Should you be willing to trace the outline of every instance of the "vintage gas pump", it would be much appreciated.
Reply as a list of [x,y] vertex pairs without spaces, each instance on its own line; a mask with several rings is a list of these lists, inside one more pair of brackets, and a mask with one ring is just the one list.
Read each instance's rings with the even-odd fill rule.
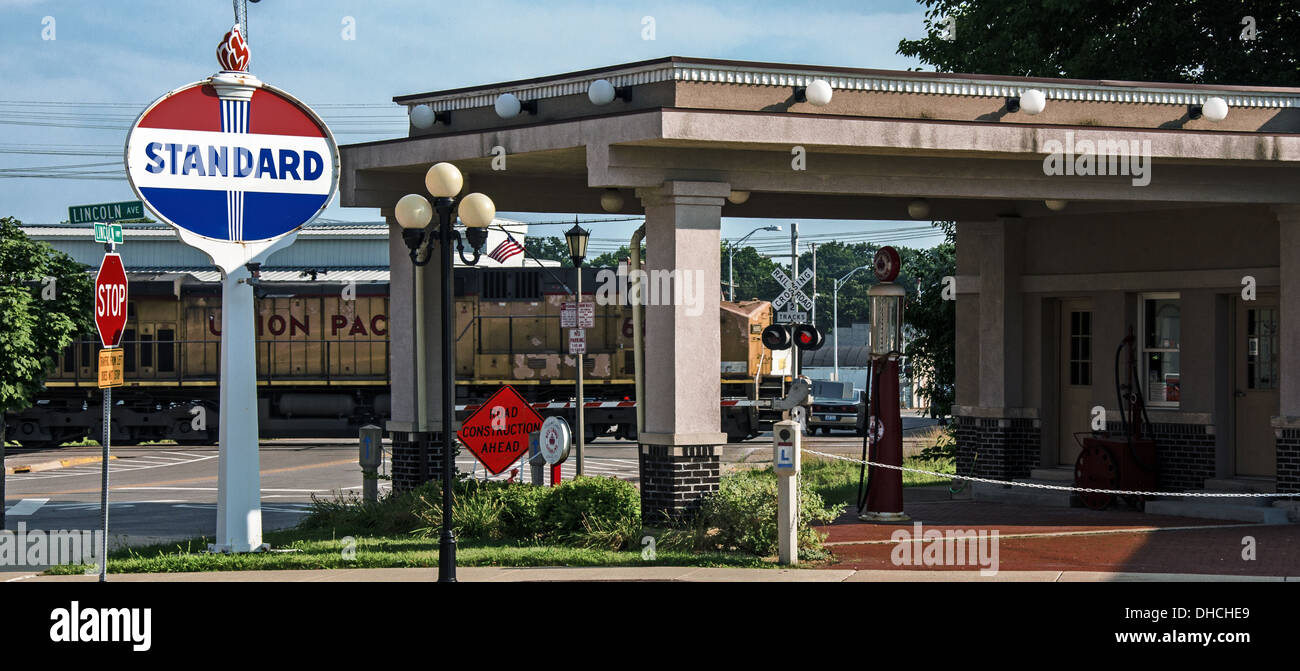
[[[871,361],[868,380],[868,420],[863,445],[864,461],[901,466],[903,457],[899,383],[899,363],[903,346],[902,332],[905,290],[894,282],[900,271],[901,260],[895,248],[885,246],[878,250],[875,259],[874,270],[879,282],[868,291],[871,308]],[[903,512],[902,471],[874,466],[868,470],[864,464],[860,477],[858,506],[861,520],[872,522],[897,522],[911,519]]]

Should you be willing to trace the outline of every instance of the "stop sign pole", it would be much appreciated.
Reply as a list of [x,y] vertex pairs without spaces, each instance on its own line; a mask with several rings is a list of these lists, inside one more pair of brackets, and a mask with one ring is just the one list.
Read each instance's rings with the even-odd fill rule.
[[[120,256],[114,251],[115,245],[109,241],[95,281],[94,294],[95,322],[102,346],[107,349],[119,347],[127,317],[127,280]],[[111,418],[112,400],[111,387],[103,387],[103,396],[101,486],[101,519],[103,530],[99,550],[99,582],[106,582],[107,557],[109,470],[111,433]]]

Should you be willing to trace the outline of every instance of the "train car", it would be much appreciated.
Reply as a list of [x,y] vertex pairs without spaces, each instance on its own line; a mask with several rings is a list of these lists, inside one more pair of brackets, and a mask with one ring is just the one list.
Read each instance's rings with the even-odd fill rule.
[[[385,271],[262,270],[255,303],[259,428],[262,437],[354,437],[362,424],[382,424],[389,415],[388,279]],[[113,433],[117,445],[169,439],[184,444],[213,444],[218,439],[221,311],[217,272],[130,272],[128,319],[123,341],[126,384],[114,392]],[[575,358],[567,354],[566,330],[560,327],[560,305],[572,299],[573,268],[457,268],[455,286],[457,402],[463,413],[504,384],[514,385],[544,414],[574,418]],[[723,430],[735,441],[758,434],[773,418],[764,401],[784,393],[789,362],[762,348],[758,335],[771,319],[770,304],[760,301],[722,304]],[[50,447],[103,432],[96,373],[99,342],[89,335],[62,352],[34,406],[6,418],[7,438],[28,447]],[[588,330],[585,368],[588,438],[606,435],[636,438],[632,324],[629,305],[598,305],[595,328]],[[595,287],[597,269],[585,269],[584,287]]]

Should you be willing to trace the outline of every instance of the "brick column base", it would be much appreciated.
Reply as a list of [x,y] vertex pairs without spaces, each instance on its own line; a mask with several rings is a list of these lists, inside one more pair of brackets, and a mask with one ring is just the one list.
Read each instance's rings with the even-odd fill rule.
[[956,427],[956,469],[958,474],[1005,480],[1028,477],[1032,469],[1038,467],[1040,460],[1041,432],[1038,420],[1030,418],[1009,418],[966,416],[956,416],[954,420]]
[[1276,430],[1276,483],[1278,492],[1291,492],[1300,493],[1300,428],[1285,428]]
[[[1158,473],[1157,483],[1161,491],[1177,492],[1202,490],[1206,479],[1216,477],[1216,437],[1213,425],[1161,422],[1144,424],[1144,434],[1155,441]],[[1124,440],[1119,422],[1107,422],[1107,428],[1111,439]]]
[[639,461],[642,519],[645,525],[659,526],[684,520],[694,515],[705,497],[719,489],[722,446],[674,446],[641,444]]
[[440,481],[442,477],[442,448],[440,432],[393,432],[391,461],[392,469],[392,486],[394,492],[409,491],[429,481]]

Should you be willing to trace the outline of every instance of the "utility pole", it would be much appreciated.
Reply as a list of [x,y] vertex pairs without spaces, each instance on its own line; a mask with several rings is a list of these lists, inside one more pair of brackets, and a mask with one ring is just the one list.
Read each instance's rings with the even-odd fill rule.
[[[791,272],[790,274],[791,286],[796,286],[797,279],[799,272],[798,237],[798,223],[791,222]],[[794,360],[792,368],[794,376],[797,378],[800,373],[801,355],[802,350],[796,347],[791,349]],[[797,305],[792,309],[797,309]]]
[[813,273],[812,282],[812,290],[811,297],[813,302],[813,306],[811,310],[811,321],[814,326],[817,324],[816,315],[817,293],[817,257],[816,255],[817,243],[810,243],[810,247],[812,252],[812,269]]

